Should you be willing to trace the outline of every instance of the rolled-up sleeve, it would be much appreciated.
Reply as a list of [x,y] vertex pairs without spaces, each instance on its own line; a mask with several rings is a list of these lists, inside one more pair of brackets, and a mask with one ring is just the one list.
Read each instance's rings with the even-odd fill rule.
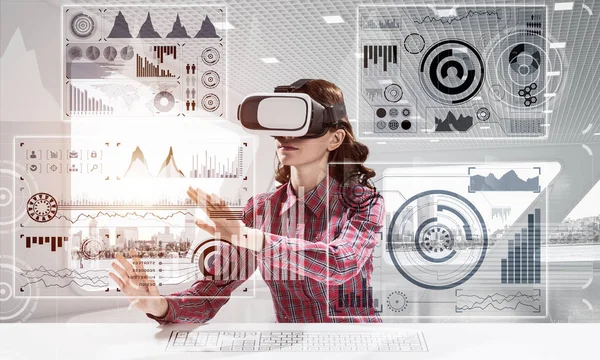
[[[273,266],[288,270],[302,276],[306,276],[315,280],[329,284],[338,285],[346,282],[357,274],[372,254],[373,250],[377,243],[378,239],[377,233],[381,230],[384,213],[384,204],[382,195],[377,195],[374,201],[367,206],[355,210],[354,214],[344,225],[341,231],[335,238],[328,242],[323,241],[313,242],[304,239],[289,237],[265,232],[265,247],[258,255],[268,259],[267,262]],[[288,261],[293,258],[297,261]]]
[[[184,291],[173,293],[165,296],[168,306],[168,310],[165,316],[159,317],[146,313],[147,317],[156,320],[159,324],[176,323],[203,323],[212,319],[223,306],[227,303],[232,292],[249,278],[256,269],[256,252],[237,246],[238,255],[235,279],[221,280],[212,280],[204,279],[194,282],[190,288]],[[246,226],[254,227],[254,210],[257,200],[251,198],[243,209],[243,221]],[[231,256],[231,248],[222,257],[221,266],[230,266]]]

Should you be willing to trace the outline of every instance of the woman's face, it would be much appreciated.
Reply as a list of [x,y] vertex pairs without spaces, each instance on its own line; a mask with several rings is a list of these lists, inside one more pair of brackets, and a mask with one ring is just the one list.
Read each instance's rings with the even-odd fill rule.
[[318,138],[312,138],[306,139],[294,137],[275,137],[276,141],[277,153],[278,158],[281,163],[286,166],[300,166],[322,161],[321,160],[328,155],[328,151],[332,151],[341,145],[345,135],[344,129],[329,130],[325,135]]

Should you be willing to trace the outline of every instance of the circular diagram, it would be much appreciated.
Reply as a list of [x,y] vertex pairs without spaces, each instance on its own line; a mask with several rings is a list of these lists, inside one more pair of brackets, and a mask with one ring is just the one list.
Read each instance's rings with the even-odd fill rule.
[[[557,93],[562,83],[565,72],[563,68],[561,51],[551,47],[550,41],[538,35],[531,34],[526,31],[520,30],[511,33],[497,40],[491,48],[486,59],[486,67],[489,71],[488,81],[493,94],[502,93],[501,97],[495,96],[494,99],[512,107],[524,110],[529,107],[538,106],[550,101],[551,97],[543,96],[547,93]],[[527,89],[526,94],[534,100],[524,98],[523,91]],[[551,72],[555,74],[550,82],[548,76]],[[532,89],[531,84],[536,84]]]
[[52,220],[56,216],[58,207],[57,202],[55,198],[49,194],[45,193],[37,193],[30,198],[27,204],[27,211],[30,218],[37,222],[43,223]]
[[387,298],[387,305],[389,309],[395,312],[403,312],[406,308],[408,304],[407,298],[405,294],[403,292],[399,291],[395,291],[395,292],[390,293]]
[[397,102],[402,98],[403,92],[401,87],[397,84],[391,84],[386,87],[384,91],[384,95],[387,101],[392,102]]
[[70,60],[80,60],[83,56],[83,52],[81,48],[77,46],[72,46],[67,50],[67,54]]
[[[13,232],[14,226],[24,217],[27,212],[27,200],[34,194],[38,192],[38,187],[37,183],[31,174],[22,165],[13,163],[2,159],[0,163],[0,207],[3,211],[0,211],[0,234],[5,234]],[[13,193],[13,183],[15,188]]]
[[83,257],[90,260],[97,259],[99,258],[103,250],[103,246],[99,241],[95,240],[91,240],[88,238],[83,241],[80,247],[80,251]]
[[132,46],[128,45],[129,46],[123,47],[120,51],[120,55],[122,59],[127,61],[132,59],[134,55],[134,50]]
[[423,37],[419,34],[417,33],[411,33],[405,37],[404,44],[405,50],[411,54],[418,54],[424,50],[425,45],[425,41]]
[[[341,185],[341,202],[347,207],[359,210],[370,206],[376,201],[379,194],[371,179],[364,181],[364,175],[360,174],[349,174]],[[364,185],[365,181],[370,186]]]
[[210,93],[204,96],[201,101],[202,108],[206,111],[210,112],[214,112],[218,109],[220,105],[220,101],[217,95]]
[[203,85],[207,88],[211,89],[216,87],[219,83],[220,82],[220,78],[217,72],[211,70],[207,70],[202,76],[201,80]]
[[390,223],[387,239],[387,249],[396,268],[409,282],[426,289],[439,290],[449,289],[461,285],[475,274],[485,258],[488,244],[487,229],[482,216],[472,203],[462,196],[452,192],[443,190],[431,190],[416,195],[407,200],[395,213]]
[[173,95],[169,92],[167,91],[161,91],[155,96],[154,103],[156,109],[161,112],[168,112],[172,110],[175,105],[175,99]]
[[477,110],[477,118],[481,121],[487,121],[490,117],[490,112],[488,108],[483,107]]
[[89,46],[86,50],[85,52],[86,58],[93,61],[98,59],[100,56],[100,51],[98,47],[94,46]]
[[237,276],[238,272],[239,254],[238,249],[227,240],[219,239],[208,239],[197,245],[193,252],[191,262],[198,265],[199,270],[205,279],[210,280],[229,280],[233,281]]
[[[8,256],[0,255],[0,322],[25,322],[34,312],[38,305],[39,289],[32,283],[28,282],[27,274],[33,270],[20,260]],[[12,280],[14,277],[14,284]]]
[[117,51],[115,47],[111,46],[107,46],[103,51],[103,55],[107,61],[113,61],[115,60],[117,55]]
[[201,57],[202,61],[207,65],[214,65],[218,62],[220,58],[220,54],[217,49],[213,48],[214,47],[210,47],[208,48],[207,48],[202,52]]
[[463,40],[443,40],[431,46],[424,55],[420,65],[420,80],[423,88],[430,97],[441,104],[454,105],[463,103],[474,97],[481,89],[484,79],[484,65],[480,54],[473,46]]
[[77,37],[81,39],[85,39],[88,38],[94,34],[96,28],[95,23],[93,17],[87,14],[83,13],[78,13],[72,17],[70,25],[71,32]]

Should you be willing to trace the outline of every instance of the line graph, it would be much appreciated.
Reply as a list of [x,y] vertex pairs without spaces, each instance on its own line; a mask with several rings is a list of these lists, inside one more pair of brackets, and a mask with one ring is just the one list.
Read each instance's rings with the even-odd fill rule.
[[536,313],[541,313],[541,289],[506,291],[499,291],[489,294],[493,291],[476,291],[461,289],[455,289],[456,303],[455,309],[457,313],[481,311],[500,311]]
[[494,16],[495,14],[497,20],[502,20],[497,10],[495,11],[477,11],[469,10],[467,13],[460,16],[452,17],[437,17],[427,16],[423,18],[420,21],[418,20],[413,21],[417,24],[421,25],[427,23],[439,22],[443,24],[450,25],[454,22],[459,22],[463,20],[471,17],[480,16]]
[[74,285],[81,287],[103,288],[108,286],[108,270],[91,270],[81,271],[65,268],[57,270],[50,270],[43,266],[30,270],[21,272],[21,275],[29,281],[21,288],[34,284],[39,284],[48,288],[52,287],[65,288]]

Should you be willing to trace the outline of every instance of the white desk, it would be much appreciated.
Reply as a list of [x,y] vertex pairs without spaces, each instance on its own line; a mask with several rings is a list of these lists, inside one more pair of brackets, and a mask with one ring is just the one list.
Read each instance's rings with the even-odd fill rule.
[[[0,324],[0,358],[33,360],[44,359],[178,359],[221,359],[228,358],[251,359],[279,359],[283,357],[287,360],[314,358],[341,359],[372,359],[375,355],[378,359],[442,359],[446,360],[493,359],[511,360],[560,359],[576,360],[583,359],[595,359],[599,357],[598,339],[600,324],[365,324],[222,324],[212,323],[207,325],[189,324],[175,324],[162,327],[154,324],[78,324],[74,323],[48,324]],[[309,353],[299,352],[276,353],[260,352],[248,353],[166,352],[166,347],[171,330],[192,330],[200,327],[207,330],[288,330],[321,331],[335,330],[375,331],[389,329],[418,329],[423,331],[429,348],[428,353]]]

